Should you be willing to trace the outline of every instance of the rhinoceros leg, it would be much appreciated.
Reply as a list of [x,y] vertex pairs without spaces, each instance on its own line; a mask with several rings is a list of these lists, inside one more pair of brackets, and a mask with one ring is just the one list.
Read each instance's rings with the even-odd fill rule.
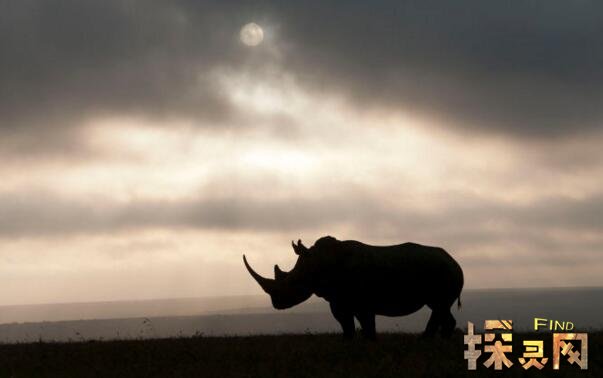
[[438,330],[440,326],[440,312],[435,310],[432,310],[431,315],[429,319],[425,329],[422,335],[424,337],[430,337],[435,335]]
[[354,337],[355,332],[355,328],[354,317],[353,313],[346,308],[333,302],[330,302],[331,311],[336,320],[340,323],[343,331],[343,335],[345,339],[350,339]]
[[362,333],[365,338],[372,340],[376,339],[376,333],[375,314],[367,313],[363,313],[356,316],[362,328]]
[[452,336],[452,334],[456,325],[456,321],[449,309],[442,315],[442,321],[441,319],[442,327],[441,332],[444,337],[448,337]]
[[452,335],[456,322],[455,318],[454,318],[449,309],[437,308],[433,309],[429,320],[423,334],[424,337],[429,337],[434,335],[440,329],[442,336],[446,337],[450,337]]

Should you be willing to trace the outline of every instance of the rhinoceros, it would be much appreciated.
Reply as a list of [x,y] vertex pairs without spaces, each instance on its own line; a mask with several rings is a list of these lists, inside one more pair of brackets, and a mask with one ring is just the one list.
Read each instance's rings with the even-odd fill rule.
[[315,294],[329,302],[332,314],[342,327],[344,338],[352,338],[355,333],[354,317],[359,321],[364,337],[374,339],[376,335],[375,316],[403,316],[417,311],[426,305],[432,310],[423,335],[431,336],[438,332],[447,337],[453,333],[456,322],[450,310],[456,299],[459,309],[461,305],[460,297],[464,281],[462,269],[456,261],[442,248],[410,243],[388,246],[374,246],[351,240],[341,241],[329,236],[319,238],[311,248],[306,248],[300,240],[291,246],[298,256],[296,264],[290,272],[282,271],[278,265],[274,266],[274,279],[262,277],[252,269],[244,254],[242,259],[248,271],[266,293],[270,295],[273,307],[277,309],[286,309],[301,303]]

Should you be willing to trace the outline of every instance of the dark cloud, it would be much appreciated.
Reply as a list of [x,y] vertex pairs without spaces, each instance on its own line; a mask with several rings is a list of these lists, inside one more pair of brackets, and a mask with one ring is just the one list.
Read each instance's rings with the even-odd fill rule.
[[[209,73],[217,67],[254,67],[253,51],[244,48],[237,42],[238,30],[244,19],[240,16],[249,7],[243,4],[224,4],[215,2],[167,3],[159,1],[108,1],[104,2],[65,0],[49,2],[26,0],[17,2],[2,2],[0,13],[0,127],[4,142],[0,146],[4,149],[15,145],[32,150],[49,148],[73,131],[82,121],[97,116],[121,114],[155,117],[187,117],[201,121],[206,125],[220,124],[237,114]],[[48,129],[57,137],[47,140]]]
[[[372,211],[373,203],[356,201],[350,198],[344,199],[325,199],[294,201],[284,200],[270,200],[260,201],[247,198],[243,195],[230,197],[173,201],[143,201],[127,203],[119,203],[108,199],[79,201],[43,192],[35,193],[10,193],[0,197],[0,209],[3,215],[0,221],[0,235],[11,236],[35,236],[107,232],[123,230],[147,228],[186,228],[265,231],[307,229],[329,225],[358,214],[368,216]],[[350,202],[355,202],[356,206],[350,207]]]
[[[107,199],[76,201],[46,192],[7,193],[0,197],[0,237],[34,237],[106,233],[157,228],[170,229],[194,229],[236,231],[249,230],[259,232],[289,232],[296,235],[306,232],[322,232],[342,226],[355,230],[354,235],[370,239],[397,240],[411,240],[428,243],[439,242],[460,248],[472,245],[511,245],[519,243],[547,253],[564,253],[574,248],[595,251],[603,247],[603,239],[582,238],[583,233],[601,234],[603,226],[600,216],[603,212],[603,195],[577,200],[560,197],[537,201],[527,205],[510,204],[468,196],[460,196],[449,205],[428,211],[408,206],[404,208],[393,207],[383,202],[382,198],[359,192],[342,194],[336,197],[273,199],[258,200],[244,196],[214,197],[184,200],[119,202]],[[569,233],[577,237],[568,240]]]
[[324,2],[314,1],[284,5],[279,8],[283,21],[283,38],[291,44],[288,51],[289,63],[308,78],[316,79],[315,88],[331,91],[333,86],[358,102],[431,114],[469,129],[538,137],[570,134],[600,128],[603,114],[603,43],[603,5],[599,2],[536,1],[508,2],[473,0],[453,1],[392,1],[373,2]]
[[207,119],[219,118],[227,114],[226,107],[218,92],[204,74],[220,63],[233,64],[245,59],[244,52],[236,42],[236,33],[240,21],[235,17],[226,17],[233,11],[229,7],[206,3],[193,7],[185,7],[153,1],[109,1],[101,3],[90,1],[26,1],[10,2],[4,6],[0,21],[4,30],[0,37],[2,49],[2,113],[5,125],[28,123],[40,116],[51,121],[71,116],[91,113],[136,112],[156,114],[192,113]]
[[[429,0],[413,1],[345,2],[306,1],[302,2],[184,1],[44,1],[26,0],[2,2],[0,14],[0,122],[5,144],[18,142],[29,148],[52,144],[39,129],[50,129],[57,134],[84,119],[98,115],[129,113],[153,117],[192,117],[210,125],[222,124],[238,113],[210,76],[216,68],[231,68],[259,75],[268,61],[296,74],[312,91],[341,94],[366,106],[406,110],[431,115],[472,130],[532,136],[567,135],[601,128],[603,95],[603,5],[597,1],[557,1],[501,2],[474,0],[450,2]],[[282,51],[282,59],[274,62],[266,44],[254,49],[243,48],[236,38],[241,25],[251,20],[271,26],[278,38],[273,41]]]

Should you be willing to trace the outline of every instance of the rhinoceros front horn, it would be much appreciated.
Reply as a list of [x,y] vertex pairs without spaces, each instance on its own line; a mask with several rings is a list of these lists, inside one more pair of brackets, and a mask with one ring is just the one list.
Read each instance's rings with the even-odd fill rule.
[[243,260],[246,267],[246,268],[252,277],[253,277],[266,293],[270,294],[273,290],[274,289],[275,281],[274,280],[265,278],[260,275],[254,271],[248,263],[246,259],[245,255],[243,255]]

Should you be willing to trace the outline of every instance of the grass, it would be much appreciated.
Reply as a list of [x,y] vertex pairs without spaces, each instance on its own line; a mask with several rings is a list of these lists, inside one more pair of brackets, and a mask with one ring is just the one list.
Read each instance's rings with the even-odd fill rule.
[[[0,377],[215,377],[219,378],[236,377],[343,377],[383,378],[392,377],[517,377],[521,376],[542,377],[603,377],[603,332],[589,332],[589,370],[583,371],[574,366],[563,365],[559,371],[551,370],[552,357],[542,372],[533,368],[526,372],[518,364],[517,359],[522,351],[521,340],[530,335],[514,334],[514,366],[502,372],[487,369],[478,362],[478,371],[467,371],[467,364],[463,357],[463,335],[459,332],[448,340],[439,338],[424,340],[413,334],[381,334],[376,342],[360,340],[345,341],[337,334],[319,334],[234,337],[200,337],[145,340],[127,340],[56,343],[44,342],[0,345]],[[551,334],[541,334],[533,338],[548,339]],[[550,353],[550,348],[545,345],[546,353]]]

